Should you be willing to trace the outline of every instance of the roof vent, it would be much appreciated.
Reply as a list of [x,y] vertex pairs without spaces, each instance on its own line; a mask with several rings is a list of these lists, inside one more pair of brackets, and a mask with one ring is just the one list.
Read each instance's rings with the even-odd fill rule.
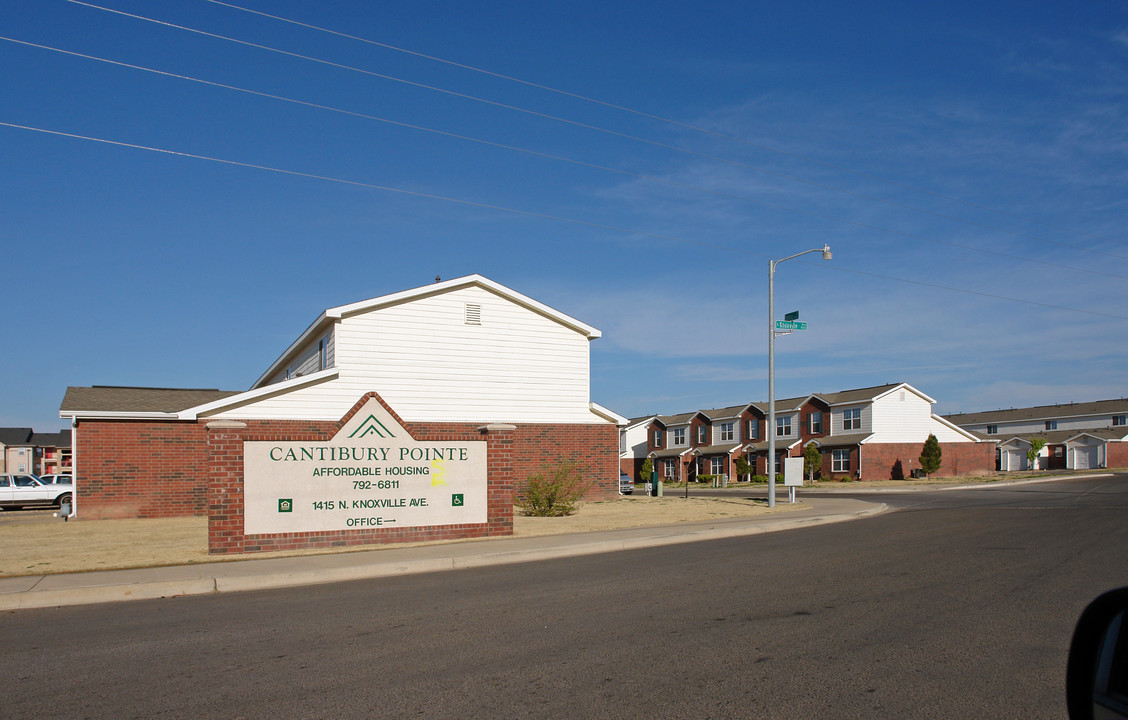
[[481,308],[480,304],[473,304],[467,303],[465,307],[465,324],[470,325],[481,325]]

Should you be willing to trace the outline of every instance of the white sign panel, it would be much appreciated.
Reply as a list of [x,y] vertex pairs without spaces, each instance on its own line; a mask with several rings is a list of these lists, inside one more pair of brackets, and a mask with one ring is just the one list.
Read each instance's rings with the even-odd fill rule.
[[804,483],[803,473],[804,463],[804,458],[800,457],[795,458],[789,457],[784,459],[784,486],[802,486]]
[[416,442],[378,401],[372,399],[328,442],[290,442],[256,441],[244,443],[244,533],[248,535],[482,523],[487,522],[487,443],[483,441],[463,442]]

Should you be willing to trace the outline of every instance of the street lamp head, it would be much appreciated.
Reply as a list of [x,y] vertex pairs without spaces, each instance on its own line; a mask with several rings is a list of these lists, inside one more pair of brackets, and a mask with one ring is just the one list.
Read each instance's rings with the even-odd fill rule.
[[824,244],[824,247],[822,251],[822,259],[827,261],[832,259],[832,254],[828,244]]

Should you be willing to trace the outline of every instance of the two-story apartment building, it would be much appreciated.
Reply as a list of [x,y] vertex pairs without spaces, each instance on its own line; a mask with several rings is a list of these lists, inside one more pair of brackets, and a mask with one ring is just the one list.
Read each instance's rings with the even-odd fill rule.
[[600,330],[482,276],[472,275],[325,310],[246,391],[102,387],[68,387],[59,416],[73,420],[77,512],[87,517],[144,517],[206,514],[209,467],[209,425],[240,426],[249,441],[284,437],[321,442],[331,439],[365,398],[376,395],[415,439],[477,437],[479,429],[503,424],[512,437],[507,464],[520,482],[546,464],[564,458],[575,460],[596,484],[592,497],[617,495],[618,425],[627,420],[590,401],[590,341],[600,337]]
[[71,472],[70,432],[65,431],[54,433],[38,433],[29,428],[0,428],[0,473],[31,474],[41,475],[52,474],[66,474]]
[[[1036,469],[1082,469],[1128,466],[1128,399],[1111,399],[1099,401],[1041,406],[949,415],[948,419],[959,426],[996,445],[996,468],[1005,471]],[[1032,439],[1041,439],[1045,444],[1032,466],[1027,455],[1033,446]]]
[[742,457],[761,475],[767,472],[770,432],[774,432],[778,469],[784,457],[801,457],[806,446],[813,441],[822,456],[821,476],[839,478],[902,479],[919,467],[919,454],[929,434],[938,436],[944,456],[944,471],[953,474],[989,473],[993,466],[990,446],[931,412],[934,400],[905,382],[869,388],[809,395],[776,400],[775,428],[768,428],[769,404],[761,402],[652,418],[649,425],[646,451],[661,478],[673,481],[693,480],[700,474],[736,477],[736,459]]

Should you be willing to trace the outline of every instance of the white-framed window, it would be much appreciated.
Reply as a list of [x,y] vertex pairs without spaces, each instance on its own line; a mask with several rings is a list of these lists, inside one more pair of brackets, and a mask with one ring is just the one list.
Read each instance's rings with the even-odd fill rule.
[[724,457],[718,456],[711,458],[711,474],[716,475],[724,474]]
[[1128,415],[1117,415],[1112,417],[1112,422],[1113,426],[1124,426],[1128,425]]
[[808,430],[810,434],[821,434],[823,431],[823,415],[821,411],[812,411],[808,416]]
[[861,408],[856,408],[852,409],[848,409],[843,412],[843,430],[857,430],[861,429]]
[[673,436],[672,440],[673,446],[684,446],[686,443],[686,428],[682,427],[683,428],[675,428],[672,430]]
[[788,416],[776,417],[776,433],[777,437],[781,437],[790,436],[792,432],[791,416],[787,415]]
[[726,423],[722,423],[719,430],[721,442],[730,441],[734,440],[734,422],[728,422]]
[[841,473],[846,473],[850,472],[850,449],[834,449],[832,452],[832,472]]
[[324,370],[327,366],[327,352],[325,339],[320,339],[318,347],[318,370]]
[[676,477],[675,472],[675,459],[667,459],[663,461],[664,469],[664,477],[671,479]]
[[707,433],[707,429],[705,425],[699,425],[697,428],[697,442],[700,444],[704,444],[706,441]]
[[653,447],[662,447],[662,431],[657,429],[653,431]]
[[747,421],[747,435],[746,440],[753,441],[757,439],[759,435],[759,422],[758,418],[752,418]]
[[1057,430],[1058,426],[1058,422],[1055,420],[1046,420],[1045,423],[1045,430],[1049,431],[1052,430]]
[[992,435],[998,433],[998,425],[987,425],[986,434]]

